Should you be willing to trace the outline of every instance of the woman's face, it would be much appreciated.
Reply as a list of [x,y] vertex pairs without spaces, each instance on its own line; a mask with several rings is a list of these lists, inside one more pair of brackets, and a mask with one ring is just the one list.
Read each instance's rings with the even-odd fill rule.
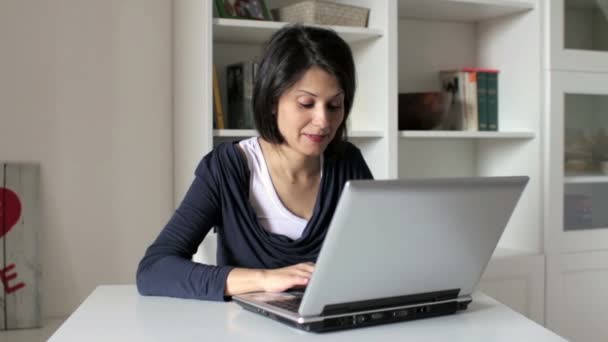
[[278,104],[277,121],[279,130],[285,140],[285,144],[290,148],[306,156],[313,157],[320,156],[334,137],[338,128],[344,120],[344,94],[336,78],[318,67],[312,67],[305,72],[302,78],[280,96]]

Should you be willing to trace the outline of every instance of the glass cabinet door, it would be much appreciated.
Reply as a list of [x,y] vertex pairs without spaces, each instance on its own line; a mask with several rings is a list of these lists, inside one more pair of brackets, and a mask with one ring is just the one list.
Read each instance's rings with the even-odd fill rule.
[[564,201],[564,230],[595,229],[608,227],[608,95],[571,94],[567,93],[564,96]]
[[608,248],[608,74],[596,73],[551,72],[549,118],[551,124],[547,134],[550,138],[548,146],[549,166],[548,200],[550,206],[548,220],[551,227],[549,237],[552,241],[551,246],[557,248],[561,252],[569,252]]
[[588,50],[599,51],[608,51],[608,0],[564,0],[564,45],[566,49]]
[[552,28],[546,33],[551,37],[546,37],[550,42],[551,46],[550,65],[551,69],[560,70],[603,71],[608,70],[608,0],[551,0],[545,2],[549,9],[549,19]]

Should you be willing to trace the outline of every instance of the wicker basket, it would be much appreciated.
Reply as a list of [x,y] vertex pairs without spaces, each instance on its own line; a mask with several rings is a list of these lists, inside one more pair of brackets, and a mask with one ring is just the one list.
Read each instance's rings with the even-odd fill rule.
[[369,9],[365,8],[335,3],[326,1],[312,0],[305,0],[291,5],[276,9],[275,12],[275,17],[278,21],[294,23],[309,24],[366,27],[368,23]]

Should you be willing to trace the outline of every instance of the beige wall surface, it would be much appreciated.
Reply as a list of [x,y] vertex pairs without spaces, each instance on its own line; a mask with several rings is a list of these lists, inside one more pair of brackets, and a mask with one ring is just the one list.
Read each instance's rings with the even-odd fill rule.
[[0,0],[0,161],[38,161],[41,166],[41,224],[39,240],[42,275],[41,281],[42,309],[45,317],[68,316],[98,284],[133,283],[137,264],[145,249],[167,220],[173,207],[172,168],[171,0]]

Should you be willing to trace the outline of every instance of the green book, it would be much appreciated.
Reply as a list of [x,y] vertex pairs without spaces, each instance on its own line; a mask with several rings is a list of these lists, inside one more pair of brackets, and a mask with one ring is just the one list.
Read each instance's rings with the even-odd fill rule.
[[478,131],[488,131],[488,117],[487,94],[487,72],[477,72],[477,91],[478,113]]
[[496,72],[486,73],[487,77],[487,114],[488,130],[493,131],[498,131],[498,73]]

